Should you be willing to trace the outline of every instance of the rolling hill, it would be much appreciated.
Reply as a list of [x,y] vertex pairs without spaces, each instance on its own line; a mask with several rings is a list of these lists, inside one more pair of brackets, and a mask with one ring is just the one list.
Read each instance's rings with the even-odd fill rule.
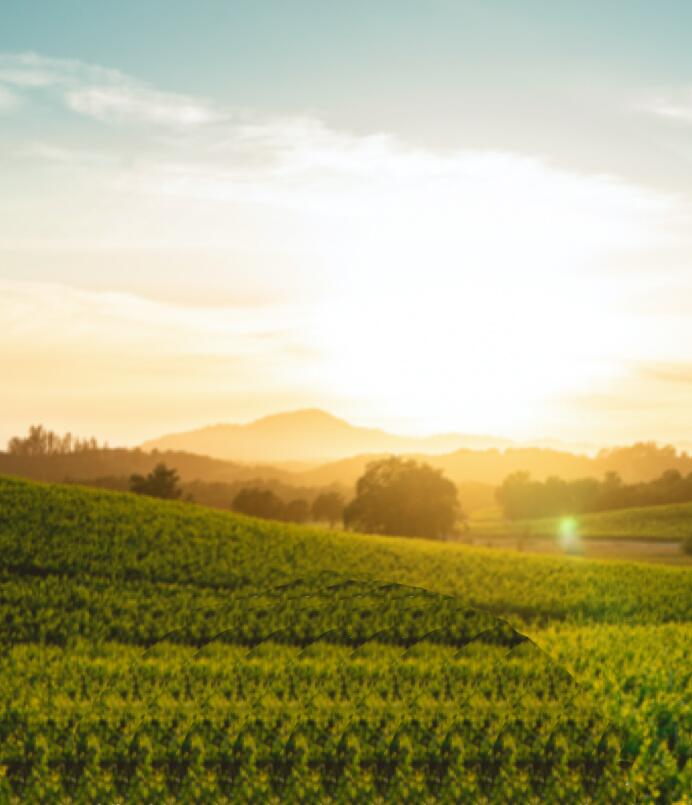
[[[568,480],[591,477],[602,478],[607,472],[615,472],[628,484],[659,478],[664,471],[674,469],[684,475],[692,473],[692,456],[668,445],[660,446],[653,443],[638,443],[633,445],[604,449],[592,456],[539,447],[519,446],[482,449],[463,448],[444,454],[428,455],[421,453],[409,453],[409,457],[425,462],[441,470],[458,485],[469,482],[498,486],[510,473],[527,471],[535,480],[544,480],[552,475]],[[381,453],[355,455],[305,470],[298,474],[306,484],[340,483],[346,485],[354,484],[369,461],[385,455]]]
[[158,462],[163,462],[177,470],[183,480],[188,481],[202,480],[211,483],[232,483],[260,478],[289,482],[294,477],[291,472],[273,466],[224,461],[207,456],[179,451],[144,451],[140,449],[118,448],[104,448],[65,454],[28,456],[16,455],[0,451],[0,474],[15,475],[45,482],[63,482],[67,480],[88,480],[107,477],[127,477],[132,473],[149,473]]
[[[212,801],[217,802],[352,801],[356,785],[362,801],[412,801],[459,801],[460,784],[473,801],[562,801],[566,789],[575,801],[683,801],[689,780],[687,735],[692,571],[622,562],[605,563],[512,554],[420,540],[377,537],[261,521],[195,506],[73,486],[49,485],[0,476],[0,704],[2,728],[0,798],[4,801]],[[373,621],[364,641],[364,614]]]
[[[445,593],[462,591],[468,602],[502,615],[526,618],[549,616],[616,622],[631,615],[637,620],[668,620],[686,616],[692,609],[692,588],[688,584],[690,575],[674,568],[638,566],[636,575],[626,563],[601,564],[503,553],[426,540],[380,537],[259,520],[186,503],[163,502],[144,497],[69,485],[49,485],[0,476],[0,570],[33,578],[57,578],[66,573],[87,585],[109,579],[112,584],[174,584],[186,585],[185,597],[194,588],[220,591],[214,595],[248,584],[261,585],[280,584],[298,575],[337,569],[340,573],[371,574],[401,583],[417,584]],[[630,605],[641,601],[644,588],[647,592],[635,616]]]

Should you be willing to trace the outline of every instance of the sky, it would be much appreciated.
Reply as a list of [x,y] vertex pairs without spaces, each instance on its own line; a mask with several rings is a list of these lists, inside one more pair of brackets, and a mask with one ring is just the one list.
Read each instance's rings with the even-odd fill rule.
[[692,6],[686,2],[517,2],[445,0],[327,3],[310,0],[90,3],[83,0],[3,0],[0,23],[0,442],[36,423],[125,444],[210,423],[244,421],[282,410],[319,406],[354,422],[412,434],[446,431],[606,444],[648,439],[692,444],[692,51]]

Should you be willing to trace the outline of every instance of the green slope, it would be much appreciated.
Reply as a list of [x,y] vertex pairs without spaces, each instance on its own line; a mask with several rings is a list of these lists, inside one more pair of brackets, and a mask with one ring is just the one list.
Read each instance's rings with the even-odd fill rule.
[[420,540],[376,537],[257,520],[188,504],[160,502],[147,498],[70,486],[48,485],[0,477],[0,577],[6,588],[0,618],[0,631],[20,617],[30,620],[34,616],[22,603],[37,594],[28,582],[40,581],[43,607],[51,610],[53,621],[40,620],[43,631],[54,629],[56,641],[69,632],[68,618],[84,618],[70,596],[88,604],[91,616],[80,627],[85,635],[138,642],[176,624],[177,617],[190,607],[223,600],[230,590],[248,586],[267,586],[324,570],[424,586],[434,591],[459,595],[470,604],[525,620],[557,619],[580,622],[663,622],[687,619],[692,609],[691,573],[682,568],[523,555]]
[[[78,487],[40,484],[0,476],[0,767],[0,802],[453,802],[466,801],[683,802],[690,783],[692,569],[532,556],[424,541],[375,537],[261,521],[196,506]],[[304,651],[301,642],[310,630],[323,633],[311,610],[326,570],[348,577],[418,585],[494,612],[532,639],[515,646],[511,631],[488,629],[458,652],[452,644],[431,642],[404,660],[401,645],[374,637],[369,647],[324,641]],[[265,618],[284,618],[284,600],[265,608],[267,595],[248,598],[249,594],[302,577],[310,603],[288,619],[291,641],[278,643]],[[372,610],[390,631],[429,630],[417,609],[377,606]],[[270,635],[249,652],[246,628],[254,640],[252,612]],[[457,605],[417,590],[429,601],[431,618]],[[330,592],[319,611],[328,621],[337,608]]]
[[495,536],[527,534],[538,537],[560,537],[566,526],[574,529],[581,539],[620,539],[666,541],[680,541],[692,536],[692,503],[684,503],[633,508],[585,514],[572,518],[545,518],[526,520],[509,523],[502,518],[500,510],[495,507],[478,511],[471,517],[470,526],[472,534]]

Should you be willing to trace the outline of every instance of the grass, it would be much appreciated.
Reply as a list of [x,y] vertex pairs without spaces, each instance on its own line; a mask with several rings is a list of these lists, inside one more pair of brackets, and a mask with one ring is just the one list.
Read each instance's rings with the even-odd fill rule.
[[544,518],[518,521],[511,523],[504,519],[498,507],[486,508],[473,513],[470,519],[470,534],[482,536],[508,536],[515,537],[523,534],[534,537],[559,538],[566,519],[573,520],[579,537],[583,539],[622,539],[644,541],[682,541],[692,535],[692,503],[684,503],[633,508],[584,514],[571,518]]

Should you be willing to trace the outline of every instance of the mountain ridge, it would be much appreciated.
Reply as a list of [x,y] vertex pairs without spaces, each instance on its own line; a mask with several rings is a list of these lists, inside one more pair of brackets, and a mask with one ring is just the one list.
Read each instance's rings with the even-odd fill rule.
[[514,444],[511,440],[492,436],[455,433],[443,433],[426,436],[407,436],[391,433],[382,429],[355,425],[319,408],[308,408],[272,414],[245,424],[229,423],[218,423],[187,431],[166,434],[141,444],[143,450],[182,450],[225,460],[286,462],[295,461],[315,462],[337,460],[362,453],[401,453],[408,452],[440,454],[464,448],[484,449],[509,447]]

